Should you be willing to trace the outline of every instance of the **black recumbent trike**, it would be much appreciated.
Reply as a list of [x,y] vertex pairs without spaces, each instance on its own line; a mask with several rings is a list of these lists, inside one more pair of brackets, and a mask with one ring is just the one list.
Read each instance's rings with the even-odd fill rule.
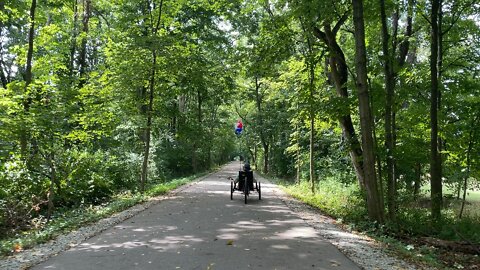
[[247,199],[251,192],[256,191],[258,192],[259,200],[261,200],[261,185],[260,181],[254,181],[253,171],[239,171],[238,180],[238,182],[236,182],[231,178],[230,177],[231,183],[231,195],[230,197],[232,201],[233,199],[233,195],[234,191],[239,191],[243,193],[244,195],[244,200],[246,205],[247,203]]

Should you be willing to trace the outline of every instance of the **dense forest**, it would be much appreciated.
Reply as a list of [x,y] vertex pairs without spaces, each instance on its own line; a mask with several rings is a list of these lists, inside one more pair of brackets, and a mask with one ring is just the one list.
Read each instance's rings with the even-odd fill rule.
[[[299,197],[309,194],[318,201],[322,188],[330,187],[332,197],[340,198],[341,190],[348,193],[347,201],[332,213],[352,222],[364,222],[402,234],[429,235],[480,242],[480,236],[474,228],[479,224],[478,204],[465,198],[477,193],[480,176],[480,3],[469,0],[363,0],[335,1],[303,0],[1,0],[0,8],[0,233],[6,236],[34,227],[32,220],[52,220],[57,211],[102,204],[121,192],[142,193],[153,184],[209,170],[238,156],[247,158],[259,172],[294,183]],[[244,130],[240,137],[234,134],[236,119],[243,119]]]

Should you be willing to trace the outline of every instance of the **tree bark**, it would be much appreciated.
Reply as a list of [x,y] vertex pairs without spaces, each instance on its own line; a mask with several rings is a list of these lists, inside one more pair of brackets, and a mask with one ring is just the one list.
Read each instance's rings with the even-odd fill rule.
[[418,161],[415,166],[415,178],[413,194],[415,199],[417,199],[420,191],[421,185],[421,165]]
[[263,147],[264,153],[264,162],[263,173],[268,174],[269,170],[269,144],[267,140],[265,132],[263,130],[263,112],[261,106],[262,100],[260,94],[260,84],[258,80],[258,77],[256,75],[255,80],[255,87],[256,103],[257,109],[259,116],[260,138]]
[[[6,89],[7,87],[8,82],[7,78],[5,74],[5,64],[3,58],[3,54],[1,54],[0,57],[0,77],[2,85],[2,87]],[[0,1],[0,13],[2,13],[2,15],[5,11],[5,3],[4,1]],[[3,21],[0,21],[0,36],[3,36],[4,25]],[[0,52],[3,51],[3,43],[4,42],[0,41],[0,47],[1,51]]]
[[157,56],[155,50],[152,50],[152,67],[149,84],[149,100],[147,114],[147,120],[145,132],[144,158],[143,160],[141,177],[140,186],[140,191],[143,193],[145,190],[145,186],[147,181],[148,173],[148,164],[150,151],[151,133],[153,107],[155,83],[156,69]]
[[82,21],[83,27],[82,31],[84,36],[83,35],[79,56],[79,75],[80,79],[79,88],[83,87],[86,81],[86,72],[88,67],[87,60],[87,45],[89,29],[89,22],[91,14],[91,0],[84,0],[84,6],[83,17]]
[[[301,165],[300,146],[300,127],[298,123],[297,122],[295,126],[296,134],[296,174],[296,178],[295,182],[298,184],[300,183],[301,175]],[[297,112],[299,109],[299,107],[297,102]]]
[[461,208],[459,214],[459,219],[461,219],[463,215],[466,199],[467,190],[468,186],[468,179],[470,175],[470,155],[472,148],[473,143],[472,132],[470,132],[470,137],[469,144],[467,152],[467,169],[466,174],[464,178],[463,188],[463,192]]
[[[200,128],[203,119],[202,118],[202,104],[203,100],[202,99],[202,95],[201,91],[197,88],[197,123]],[[194,173],[197,173],[198,169],[198,160],[197,153],[196,153],[198,148],[197,141],[198,137],[197,135],[194,139],[192,155],[192,168]]]
[[[313,34],[327,45],[329,52],[329,56],[327,65],[329,69],[328,74],[334,80],[329,82],[334,85],[336,90],[337,96],[345,100],[348,100],[348,92],[347,88],[348,76],[348,69],[343,51],[336,40],[336,35],[339,28],[343,24],[347,17],[345,15],[336,25],[332,31],[330,24],[326,23],[322,24],[325,32],[316,27],[313,28]],[[363,161],[361,145],[355,131],[351,117],[349,113],[347,113],[339,117],[339,121],[343,136],[346,140],[351,158],[360,187],[363,191],[365,188],[365,179],[363,169]]]
[[432,220],[435,222],[439,221],[441,217],[442,199],[442,190],[441,165],[438,146],[438,105],[439,91],[438,68],[439,31],[438,16],[440,5],[440,0],[432,0],[432,5],[430,17],[431,29],[431,47],[430,66],[431,84],[430,88],[431,96],[430,118],[431,134],[430,150],[431,154],[430,159],[430,166],[431,202],[431,208]]
[[2,85],[2,87],[6,89],[7,88],[7,84],[9,83],[6,76],[5,75],[4,68],[5,64],[3,60],[3,57],[1,57],[0,60],[0,77]]
[[379,195],[378,186],[375,169],[374,146],[372,134],[371,115],[368,86],[367,67],[366,52],[364,23],[363,12],[363,0],[352,0],[354,24],[355,30],[354,34],[355,38],[355,61],[357,78],[356,85],[359,101],[360,122],[361,126],[362,136],[363,156],[364,160],[363,167],[365,176],[367,207],[370,218],[380,223],[384,223],[384,213],[383,206]]
[[386,159],[387,190],[387,195],[388,216],[391,221],[395,221],[396,217],[396,195],[397,191],[396,184],[396,179],[394,169],[394,159],[395,155],[394,150],[395,143],[393,133],[393,113],[395,78],[393,67],[392,58],[389,48],[390,36],[388,30],[387,19],[384,0],[380,0],[381,17],[382,27],[382,46],[384,67],[386,100],[385,105],[385,137]]
[[309,85],[309,92],[310,101],[309,99],[310,107],[310,142],[309,149],[310,153],[309,156],[310,172],[310,176],[311,190],[312,194],[315,194],[315,182],[316,178],[315,175],[314,152],[315,127],[315,112],[314,103],[315,81],[315,64],[313,48],[309,38],[308,40],[309,54],[308,60],[309,64],[309,78],[310,76]]
[[[381,21],[382,27],[382,47],[384,67],[385,83],[385,144],[386,154],[385,169],[387,177],[387,196],[388,216],[391,221],[395,221],[397,208],[397,186],[395,149],[396,141],[395,106],[395,87],[397,79],[398,70],[404,66],[409,49],[410,39],[412,34],[413,20],[413,0],[408,0],[407,7],[407,23],[405,27],[405,38],[397,45],[398,23],[400,16],[398,6],[395,12],[392,20],[393,28],[393,37],[389,34],[386,9],[385,4],[385,0],[380,0]],[[398,45],[399,49],[396,59],[395,55]],[[394,59],[397,62],[394,64]]]
[[[30,106],[32,101],[30,97],[29,98],[28,88],[32,81],[32,68],[34,43],[35,17],[35,13],[37,4],[37,0],[32,0],[30,11],[30,25],[28,39],[28,47],[25,72],[24,81],[25,79],[24,95],[25,95],[23,103],[25,113],[28,113]],[[27,155],[28,133],[26,127],[22,127],[20,134],[20,144],[21,156],[25,159]]]
[[[32,0],[32,2],[30,12],[30,26],[28,40],[28,46],[27,57],[25,73],[25,91],[27,91],[28,86],[31,84],[32,80],[32,67],[33,51],[34,41],[35,19],[35,13],[37,4],[36,0]],[[25,104],[26,106],[25,107],[27,111],[30,104]]]
[[[149,99],[147,111],[147,120],[145,132],[144,156],[140,181],[140,190],[143,194],[147,182],[148,174],[148,164],[150,152],[151,134],[152,121],[153,115],[153,111],[154,93],[156,80],[157,58],[157,53],[156,48],[151,48],[152,56],[152,64],[149,82]],[[156,36],[161,24],[162,15],[163,7],[163,0],[161,0],[159,6],[159,11],[158,20],[156,24],[152,18],[151,25],[152,35]],[[153,10],[151,10],[155,8],[155,5],[150,6],[150,15],[152,15]]]
[[[296,159],[296,180],[295,180],[298,185],[300,183],[301,175],[301,165],[300,148],[299,139],[299,135],[297,135],[297,142]],[[298,126],[297,128],[297,133],[298,131]]]
[[[441,111],[442,93],[441,88],[441,84],[443,72],[443,35],[442,31],[443,11],[442,6],[444,1],[439,0],[438,21],[438,51],[437,58],[438,56],[437,65],[437,73],[438,89],[437,94],[438,92],[437,103],[437,116]],[[438,161],[439,165],[438,170],[439,170],[438,174],[441,180],[443,173],[443,159],[442,150],[445,146],[444,144],[445,142],[441,136],[440,131],[437,138],[438,142],[437,141]],[[442,124],[442,117],[437,117],[437,126],[439,131],[441,130]],[[442,192],[442,207],[443,205],[443,190]]]
[[[413,16],[414,0],[408,0],[407,15],[407,24],[405,30],[404,39],[400,42],[399,47],[399,54],[397,60],[398,67],[403,67],[406,62],[408,53],[409,53],[410,49],[410,42],[409,37],[410,39],[413,34]],[[395,75],[396,77],[396,72]]]
[[466,174],[464,178],[463,189],[463,194],[461,207],[459,215],[459,219],[461,219],[463,215],[466,199],[468,184],[468,178],[470,177],[471,163],[471,153],[474,145],[474,141],[476,137],[475,130],[475,125],[478,121],[478,115],[476,116],[472,122],[471,128],[472,126],[472,128],[469,133],[469,142],[467,151],[466,156],[467,154],[466,160],[467,166],[466,170]]
[[54,205],[55,194],[56,174],[55,164],[54,162],[55,156],[53,152],[49,154],[49,158],[50,178],[50,185],[48,193],[48,204],[47,217],[47,221],[50,221],[51,217],[52,217],[55,206]]
[[263,171],[266,175],[269,171],[269,144],[265,143],[263,144],[264,156],[264,164]]
[[309,158],[310,166],[309,171],[310,169],[310,176],[311,190],[312,194],[315,194],[315,180],[314,161],[314,120],[315,122],[314,117],[311,113],[310,118],[310,153]]
[[73,82],[74,71],[75,67],[75,55],[77,48],[76,40],[78,36],[78,31],[77,27],[78,19],[78,0],[73,0],[73,23],[72,28],[73,28],[72,32],[72,36],[70,52],[69,67],[69,72],[70,78]]

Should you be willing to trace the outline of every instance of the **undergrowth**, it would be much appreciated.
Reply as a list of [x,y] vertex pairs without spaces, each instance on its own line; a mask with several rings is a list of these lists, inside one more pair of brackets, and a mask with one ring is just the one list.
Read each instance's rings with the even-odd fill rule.
[[204,174],[173,180],[163,183],[151,184],[144,194],[139,193],[123,192],[116,195],[108,202],[100,205],[91,205],[73,209],[57,209],[52,219],[47,223],[43,216],[32,221],[34,228],[29,230],[18,233],[16,235],[4,237],[4,239],[0,239],[0,255],[5,256],[31,248],[36,245],[47,242],[61,234],[77,229],[127,209],[137,204],[144,202],[153,197],[161,195],[180,186],[190,182]]
[[[449,263],[441,259],[442,255],[440,250],[422,244],[418,239],[422,237],[428,237],[451,241],[465,242],[475,245],[480,245],[480,218],[476,216],[470,216],[459,219],[453,209],[443,209],[442,214],[442,220],[436,227],[431,224],[430,209],[413,204],[401,205],[397,213],[397,219],[395,223],[388,221],[384,224],[377,224],[369,220],[363,197],[356,183],[348,184],[341,183],[332,176],[316,183],[315,195],[311,191],[310,183],[304,181],[300,183],[294,183],[273,179],[278,184],[290,195],[320,210],[343,224],[346,229],[363,232],[382,242],[398,255],[406,259],[438,268],[443,264],[443,268],[453,267]],[[477,261],[478,257],[472,256],[472,260]]]

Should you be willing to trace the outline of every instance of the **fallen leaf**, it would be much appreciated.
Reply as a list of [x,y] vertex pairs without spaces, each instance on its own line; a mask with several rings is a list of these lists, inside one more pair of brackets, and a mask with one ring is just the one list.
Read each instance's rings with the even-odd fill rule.
[[228,240],[227,243],[227,245],[233,245],[233,240]]
[[14,252],[18,252],[17,253],[22,251],[23,249],[21,245],[22,244],[16,243],[14,246]]

